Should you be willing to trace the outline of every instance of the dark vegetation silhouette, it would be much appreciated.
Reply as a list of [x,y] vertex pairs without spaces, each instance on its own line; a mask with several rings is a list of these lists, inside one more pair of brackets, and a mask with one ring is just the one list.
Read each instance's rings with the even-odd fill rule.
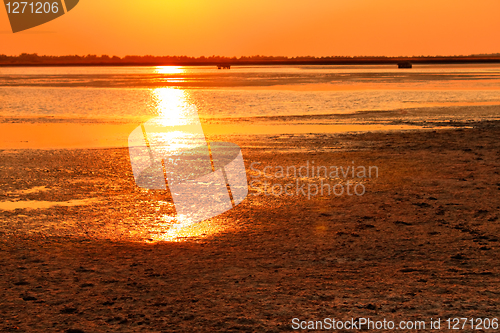
[[461,56],[431,56],[397,57],[375,56],[357,56],[353,57],[339,56],[318,57],[308,56],[291,57],[281,56],[263,56],[259,55],[235,57],[213,56],[206,57],[170,56],[154,56],[148,55],[142,56],[130,55],[123,57],[103,55],[90,55],[82,56],[76,55],[54,56],[23,53],[17,56],[8,56],[0,53],[0,66],[154,66],[165,65],[194,66],[211,65],[215,66],[223,64],[236,65],[342,65],[397,64],[403,62],[409,62],[413,64],[493,63],[500,63],[500,53],[492,54],[484,54]]

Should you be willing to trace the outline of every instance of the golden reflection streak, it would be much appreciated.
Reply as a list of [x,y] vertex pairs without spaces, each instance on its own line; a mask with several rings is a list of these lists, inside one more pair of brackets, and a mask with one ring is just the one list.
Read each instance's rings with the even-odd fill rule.
[[150,142],[155,142],[159,150],[167,149],[171,154],[182,149],[188,149],[199,140],[204,138],[201,127],[196,108],[191,101],[189,92],[185,90],[174,88],[157,88],[151,90],[152,97],[157,116],[148,122],[155,127],[154,131],[148,133]]
[[164,126],[176,126],[185,124],[191,120],[192,122],[193,114],[192,106],[189,102],[190,97],[187,91],[185,90],[174,88],[156,88],[151,91],[157,115],[161,118],[161,124]]
[[[197,131],[201,129],[197,112],[190,98],[189,92],[185,90],[174,88],[154,88],[151,92],[158,117],[152,119],[157,129],[154,133],[148,133],[149,137],[148,139],[160,149],[160,146],[165,146],[165,150],[170,154],[174,153],[180,149],[185,149],[197,144],[201,133],[204,141],[204,134]],[[163,215],[161,218],[162,222],[150,230],[151,235],[150,238],[154,241],[172,241],[176,242],[194,238],[206,237],[218,233],[226,228],[218,220],[211,219],[197,223],[193,223],[185,216],[178,216]],[[171,65],[161,68],[163,74],[168,70],[170,74],[174,70]]]
[[211,219],[196,223],[191,222],[190,220],[182,216],[173,217],[168,215],[165,215],[160,218],[166,222],[160,227],[152,231],[150,238],[154,241],[163,241],[178,242],[196,238],[202,238],[214,235],[225,230],[227,228],[219,221],[215,219]]

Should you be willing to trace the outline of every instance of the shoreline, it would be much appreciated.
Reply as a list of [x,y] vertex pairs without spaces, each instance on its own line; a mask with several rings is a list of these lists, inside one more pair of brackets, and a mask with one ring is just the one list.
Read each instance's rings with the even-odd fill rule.
[[410,62],[414,64],[446,65],[461,64],[500,64],[500,57],[496,56],[490,57],[466,57],[383,57],[379,58],[375,57],[349,57],[337,59],[290,60],[260,61],[252,61],[224,59],[217,61],[154,61],[134,62],[114,61],[100,62],[96,61],[91,63],[85,62],[77,62],[59,63],[55,62],[39,63],[28,62],[20,63],[0,63],[0,67],[121,67],[136,66],[140,67],[147,66],[188,66],[192,67],[207,66],[216,66],[220,64],[228,64],[232,66],[294,66],[301,65],[314,66],[337,65],[341,66],[354,65],[396,65],[401,62]]
[[[128,136],[140,123],[109,124],[91,123],[63,123],[0,123],[0,149],[84,149],[119,148],[128,147]],[[466,123],[437,124],[417,122],[413,123],[400,123],[344,124],[327,124],[305,123],[289,124],[266,122],[247,124],[243,127],[235,128],[235,123],[221,124],[201,124],[207,139],[225,136],[233,136],[237,135],[250,136],[292,135],[339,134],[377,132],[447,130],[470,125]]]

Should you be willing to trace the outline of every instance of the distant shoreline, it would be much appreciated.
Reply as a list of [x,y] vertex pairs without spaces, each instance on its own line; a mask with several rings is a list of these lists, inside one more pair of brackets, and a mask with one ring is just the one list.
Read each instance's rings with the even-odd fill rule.
[[415,65],[422,64],[428,65],[461,64],[500,64],[500,57],[475,57],[470,56],[466,57],[413,57],[390,58],[380,57],[323,59],[323,58],[303,60],[288,59],[286,60],[251,60],[229,59],[223,59],[216,61],[191,60],[185,61],[131,61],[119,60],[103,61],[99,58],[90,60],[70,62],[52,61],[38,61],[34,62],[26,61],[22,61],[0,62],[0,67],[76,67],[97,66],[116,67],[139,66],[216,66],[222,64],[234,66],[258,66],[281,65],[324,65],[396,65],[401,62],[409,62]]

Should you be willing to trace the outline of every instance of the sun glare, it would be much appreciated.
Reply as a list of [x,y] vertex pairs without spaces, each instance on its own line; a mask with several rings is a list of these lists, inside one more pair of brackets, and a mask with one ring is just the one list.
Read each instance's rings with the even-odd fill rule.
[[198,117],[195,107],[189,103],[190,96],[187,91],[174,88],[157,88],[152,90],[153,99],[155,103],[156,112],[161,120],[163,126],[173,126],[184,125],[190,123],[194,120],[198,121]]
[[183,216],[172,217],[165,214],[161,219],[165,222],[150,232],[152,232],[150,236],[154,241],[165,241],[176,242],[209,237],[221,232],[228,228],[215,218],[198,223],[193,223],[187,218]]
[[155,72],[159,74],[177,74],[184,73],[185,71],[185,69],[183,67],[179,66],[159,66],[155,67]]
[[163,147],[173,153],[179,149],[201,144],[205,144],[205,137],[201,126],[196,107],[191,102],[189,94],[186,90],[171,88],[158,88],[152,90],[152,94],[155,106],[157,117],[150,119],[147,123],[149,140],[151,144],[157,147]]

